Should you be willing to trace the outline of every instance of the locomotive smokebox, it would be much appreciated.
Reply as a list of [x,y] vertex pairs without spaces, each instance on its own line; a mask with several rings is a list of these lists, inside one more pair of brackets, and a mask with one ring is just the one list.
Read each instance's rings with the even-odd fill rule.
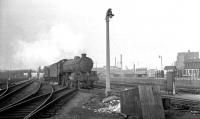
[[82,73],[83,72],[87,72],[91,71],[91,70],[93,66],[93,62],[91,58],[85,56],[87,55],[84,53],[80,55],[82,55],[79,65]]

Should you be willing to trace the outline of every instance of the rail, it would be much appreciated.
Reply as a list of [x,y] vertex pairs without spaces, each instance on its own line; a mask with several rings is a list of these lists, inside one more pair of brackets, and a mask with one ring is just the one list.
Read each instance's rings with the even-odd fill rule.
[[36,112],[38,111],[36,110],[39,110],[46,102],[47,104],[47,102],[52,96],[54,92],[53,86],[52,85],[52,90],[50,95],[49,96],[43,103],[30,113],[23,119],[25,119],[29,117]]
[[[45,110],[46,113],[47,110],[46,109],[54,103],[60,99],[66,96],[67,96],[67,99],[65,100],[68,100],[72,98],[76,93],[77,89],[70,89],[72,90],[68,90],[68,91],[64,93],[58,94],[58,96],[54,96],[56,97],[50,100],[52,101],[50,101],[42,107],[36,111],[30,114],[23,119],[32,119],[41,117],[41,115],[39,115],[44,113],[40,113]],[[60,91],[56,93],[58,93],[66,89],[66,88],[62,90],[58,90]]]
[[1,109],[6,106],[7,106],[11,103],[13,103],[12,97],[13,97],[15,93],[20,92],[20,90],[21,90],[26,87],[32,83],[32,81],[30,82],[25,83],[21,85],[20,85],[10,88],[8,88],[8,92],[7,90],[5,95],[4,93],[4,95],[0,97],[0,103],[1,101],[0,105],[0,109]]
[[47,94],[40,95],[36,97],[31,98],[27,100],[22,101],[6,108],[6,109],[0,111],[0,118],[24,118],[26,116],[42,107],[44,104],[48,102],[48,101],[51,97],[54,91],[53,86],[51,89],[51,92]]
[[166,95],[162,95],[162,98],[168,98],[172,101],[169,102],[173,105],[183,106],[188,108],[191,109],[195,109],[195,111],[200,111],[200,105],[199,107],[200,101],[200,100],[188,99],[178,97]]
[[6,106],[2,108],[0,108],[0,112],[6,110],[10,108],[8,107],[12,107],[12,106],[17,104],[18,103],[28,99],[35,95],[39,90],[41,86],[41,82],[39,82],[39,84],[34,92],[24,97],[17,101]]
[[0,99],[5,95],[8,94],[10,90],[13,90],[11,89],[22,85],[28,82],[32,82],[34,80],[25,80],[27,81],[23,81],[13,84],[15,85],[10,85],[8,81],[7,83],[6,86],[7,84],[6,89],[3,89],[3,95],[1,92]]
[[0,97],[5,94],[8,90],[8,84],[9,86],[8,80],[6,84],[6,89],[1,90],[2,92],[0,95]]

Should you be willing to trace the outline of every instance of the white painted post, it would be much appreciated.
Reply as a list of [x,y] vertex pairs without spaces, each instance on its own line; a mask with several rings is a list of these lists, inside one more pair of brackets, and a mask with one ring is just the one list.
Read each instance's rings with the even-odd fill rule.
[[175,95],[176,94],[175,89],[175,82],[173,80],[173,90],[172,94]]
[[173,87],[172,91],[172,95],[175,95],[176,94],[175,85],[175,74],[176,76],[175,71],[173,71],[173,74],[172,79],[173,77],[172,82],[172,89]]

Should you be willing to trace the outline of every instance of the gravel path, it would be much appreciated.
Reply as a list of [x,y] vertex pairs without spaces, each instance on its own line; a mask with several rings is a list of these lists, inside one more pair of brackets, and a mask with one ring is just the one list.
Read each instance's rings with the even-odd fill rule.
[[75,107],[80,106],[82,103],[83,102],[87,101],[90,97],[92,95],[88,93],[78,92],[74,98],[67,103],[63,105],[63,107],[56,113],[58,114],[49,119],[70,119],[74,117],[70,117],[69,113],[71,110],[72,109]]

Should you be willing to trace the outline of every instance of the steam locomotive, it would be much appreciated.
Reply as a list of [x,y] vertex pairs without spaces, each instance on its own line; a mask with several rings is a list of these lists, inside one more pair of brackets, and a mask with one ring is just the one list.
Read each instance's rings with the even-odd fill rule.
[[91,58],[87,57],[86,54],[82,54],[82,56],[81,57],[77,56],[74,57],[74,59],[64,59],[57,62],[51,65],[47,66],[44,67],[44,77],[45,81],[51,81],[58,82],[58,85],[80,88],[92,88],[93,86],[94,81],[98,81],[98,77],[96,71],[92,71],[93,66],[93,62]]

